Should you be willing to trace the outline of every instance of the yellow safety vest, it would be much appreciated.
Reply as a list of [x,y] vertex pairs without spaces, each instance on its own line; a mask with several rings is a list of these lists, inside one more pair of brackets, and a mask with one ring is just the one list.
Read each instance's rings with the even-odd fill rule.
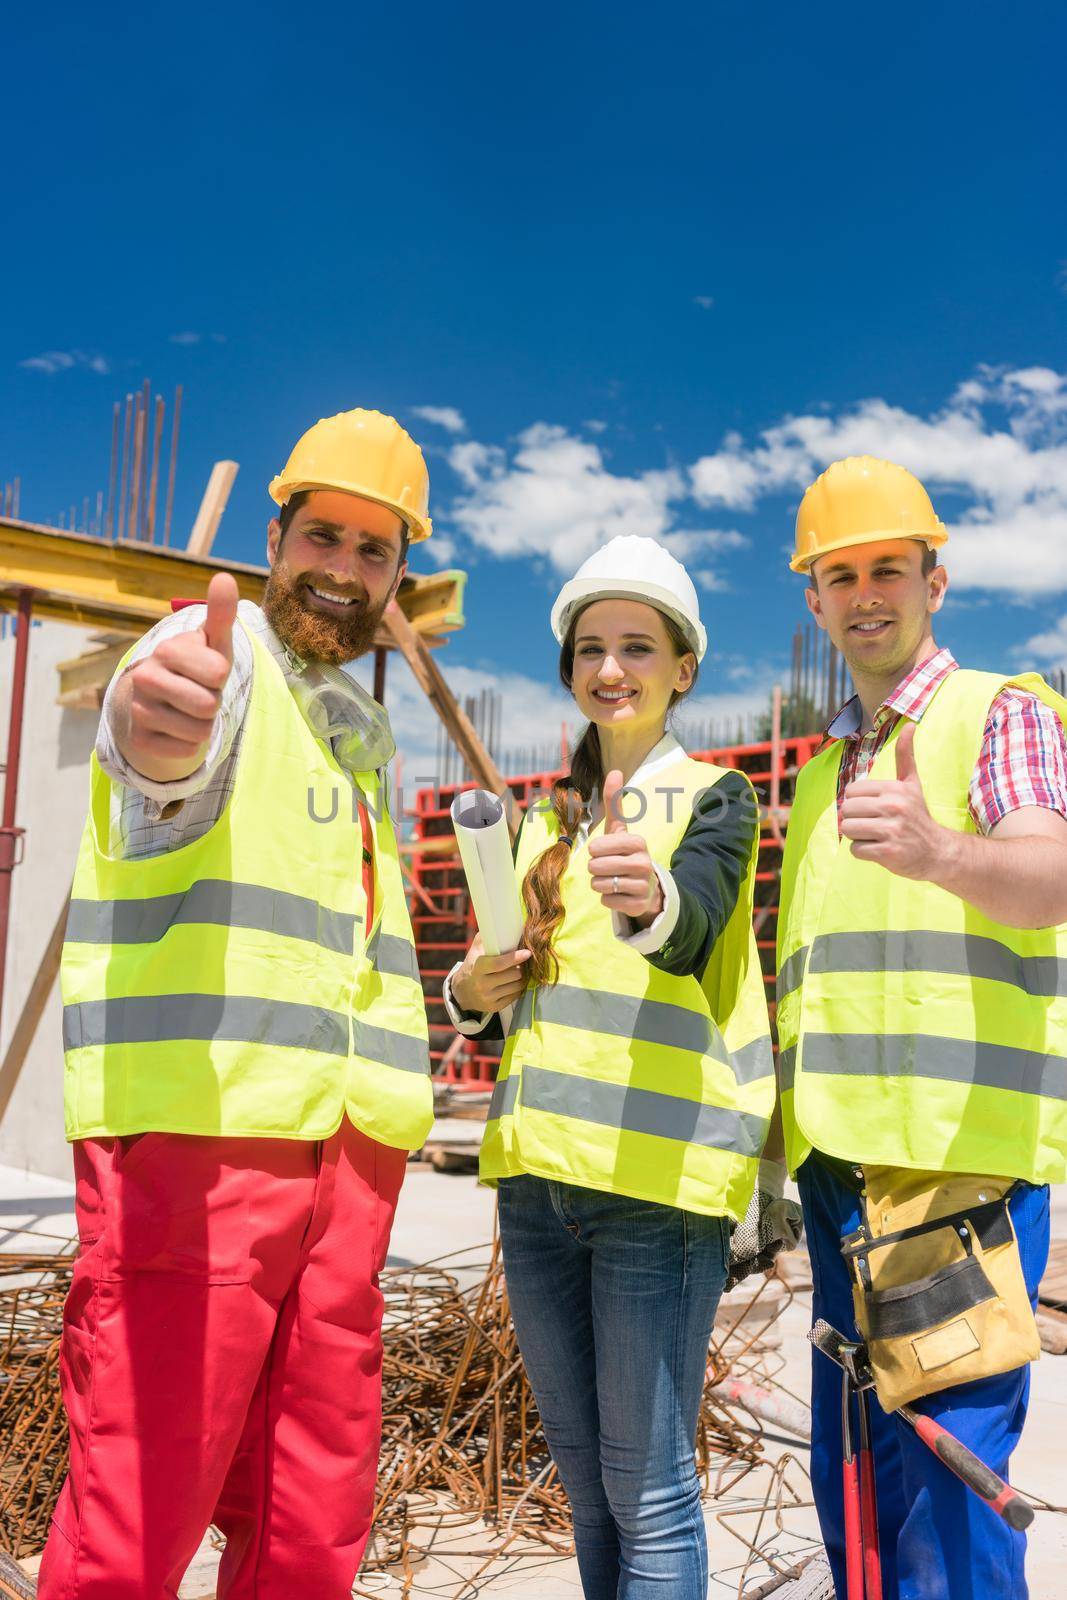
[[[433,1117],[425,1011],[395,836],[376,773],[347,774],[301,717],[278,663],[251,632],[254,668],[233,793],[222,815],[204,836],[187,845],[150,858],[126,859],[110,851],[110,806],[115,786],[92,758],[90,810],[77,863],[61,972],[64,1012],[66,1130],[68,1139],[158,1131],[207,1135],[320,1139],[336,1130],[344,1113],[368,1136],[399,1149],[419,1147]],[[355,801],[361,793],[370,816],[376,868],[376,925],[366,940],[361,834]]]
[[[783,1122],[790,1170],[795,1171],[814,1146],[844,1160],[910,1169],[1010,1176],[1038,1183],[1064,1180],[1067,1149],[1067,930],[1021,930],[994,923],[969,904],[930,883],[908,880],[874,863],[858,861],[837,828],[837,787],[843,744],[840,740],[816,756],[800,773],[789,823],[783,869],[778,949],[778,1021]],[[913,749],[930,814],[947,828],[974,834],[967,794],[991,703],[1008,684],[1035,694],[1067,722],[1067,703],[1034,674],[1010,680],[991,674],[956,669],[943,681],[917,726]],[[894,779],[897,727],[873,764],[872,778]]]
[[[565,917],[554,941],[560,972],[558,984],[527,990],[515,1009],[494,1093],[481,1157],[481,1175],[487,1182],[522,1172],[712,1215],[743,1216],[752,1192],[776,1092],[764,982],[751,926],[756,847],[736,906],[701,976],[671,976],[614,937],[612,916],[592,889],[586,850],[573,850],[561,883]],[[697,797],[715,785],[728,770],[683,757],[625,793],[622,810],[657,862],[666,866],[687,828]],[[516,861],[519,878],[558,837],[558,823],[549,803],[540,801],[525,816]]]

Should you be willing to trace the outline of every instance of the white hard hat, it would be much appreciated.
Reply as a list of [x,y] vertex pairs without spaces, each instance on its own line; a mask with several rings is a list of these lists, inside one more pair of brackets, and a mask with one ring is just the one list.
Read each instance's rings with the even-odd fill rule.
[[651,537],[631,535],[615,537],[591,555],[561,590],[552,608],[551,627],[558,642],[562,644],[578,609],[595,600],[611,598],[637,599],[659,610],[676,622],[699,661],[703,659],[708,641],[700,619],[696,589],[684,566],[665,548]]

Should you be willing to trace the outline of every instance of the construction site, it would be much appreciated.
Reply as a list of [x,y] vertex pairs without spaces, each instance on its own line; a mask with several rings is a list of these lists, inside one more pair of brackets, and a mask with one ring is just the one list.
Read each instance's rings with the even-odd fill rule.
[[[419,549],[373,644],[374,695],[388,710],[393,673],[408,670],[439,718],[437,782],[405,791],[399,852],[429,1024],[435,1120],[424,1146],[411,1157],[381,1287],[385,1297],[384,1428],[373,1532],[353,1595],[471,1599],[483,1593],[575,1600],[582,1594],[566,1506],[511,1327],[491,1190],[477,1184],[477,1155],[502,1048],[455,1032],[446,1013],[441,984],[478,929],[450,818],[455,795],[473,787],[511,798],[520,813],[567,771],[567,728],[556,749],[515,738],[499,695],[465,702],[450,689],[446,640],[479,624],[479,594],[462,570],[420,570]],[[232,573],[242,599],[259,602],[268,571],[215,553],[237,463],[217,462],[188,535],[173,520],[182,391],[170,405],[170,455],[165,448],[166,405],[146,387],[114,409],[109,489],[47,521],[24,519],[18,481],[4,486],[0,533],[0,701],[7,721],[0,858],[0,1594],[29,1598],[69,1456],[59,1388],[59,1342],[76,1241],[70,1154],[63,1135],[63,1066],[58,975],[74,863],[88,795],[88,773],[103,693],[129,645],[181,603],[201,602],[215,573]],[[809,1477],[811,1271],[804,1245],[722,1297],[710,1346],[697,1444],[710,1556],[710,1594],[756,1600],[799,1580],[821,1548]],[[844,663],[811,623],[794,632],[791,669],[748,725],[679,729],[691,757],[745,772],[761,804],[753,929],[773,1019],[781,862],[797,775],[823,745],[825,724],[849,693]],[[1013,1482],[1035,1511],[1028,1558],[1032,1594],[1059,1594],[1067,1551],[1067,1495],[1060,1463],[1067,1418],[1067,1202],[1053,1192],[1053,1245],[1037,1318],[1043,1355],[1034,1372],[1030,1422],[1013,1466]],[[179,1592],[184,1600],[213,1597],[222,1537],[211,1529]]]

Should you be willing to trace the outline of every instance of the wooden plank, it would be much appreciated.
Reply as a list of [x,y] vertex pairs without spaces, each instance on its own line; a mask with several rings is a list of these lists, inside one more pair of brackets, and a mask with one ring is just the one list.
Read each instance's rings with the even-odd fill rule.
[[59,970],[68,912],[69,891],[50,936],[37,971],[10,1039],[0,1070],[0,1122],[2,1120],[15,1088]]
[[56,669],[59,677],[59,691],[56,704],[74,709],[98,710],[102,703],[104,693],[122,658],[137,635],[125,635],[116,640],[110,640],[78,657],[57,663]]
[[7,519],[0,521],[0,610],[16,609],[20,588],[34,589],[34,620],[47,618],[137,635],[171,612],[171,598],[203,598],[212,575],[221,570],[234,574],[241,597],[260,603],[268,570],[237,561],[192,557],[184,551],[167,550],[128,540],[115,541]]
[[1056,1242],[1051,1246],[1045,1272],[1039,1288],[1039,1297],[1041,1301],[1067,1310],[1067,1242]]
[[423,691],[427,696],[479,785],[497,795],[504,801],[509,830],[514,839],[521,818],[511,790],[482,743],[470,720],[457,701],[429,650],[395,602],[386,609],[383,622]]
[[211,550],[230,494],[239,469],[239,463],[224,459],[214,464],[186,547],[187,553],[199,557],[207,556]]
[[[137,637],[171,611],[171,598],[203,599],[212,575],[225,570],[236,576],[240,597],[260,604],[267,575],[264,567],[125,540],[115,541],[0,517],[0,610],[16,610],[21,588],[34,589],[34,619],[59,620]],[[463,626],[462,594],[465,574],[452,572],[405,577],[399,596],[401,610],[412,618],[416,630],[437,644],[442,634]],[[392,646],[391,634],[381,629],[381,641]]]

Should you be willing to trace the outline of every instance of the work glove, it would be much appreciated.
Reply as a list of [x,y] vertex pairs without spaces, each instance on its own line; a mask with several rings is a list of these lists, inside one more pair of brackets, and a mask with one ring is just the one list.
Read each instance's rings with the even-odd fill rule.
[[777,1161],[760,1160],[756,1185],[746,1215],[733,1231],[725,1290],[731,1290],[752,1274],[769,1271],[773,1266],[779,1251],[795,1249],[800,1241],[803,1229],[801,1208],[797,1202],[784,1197],[786,1168]]

